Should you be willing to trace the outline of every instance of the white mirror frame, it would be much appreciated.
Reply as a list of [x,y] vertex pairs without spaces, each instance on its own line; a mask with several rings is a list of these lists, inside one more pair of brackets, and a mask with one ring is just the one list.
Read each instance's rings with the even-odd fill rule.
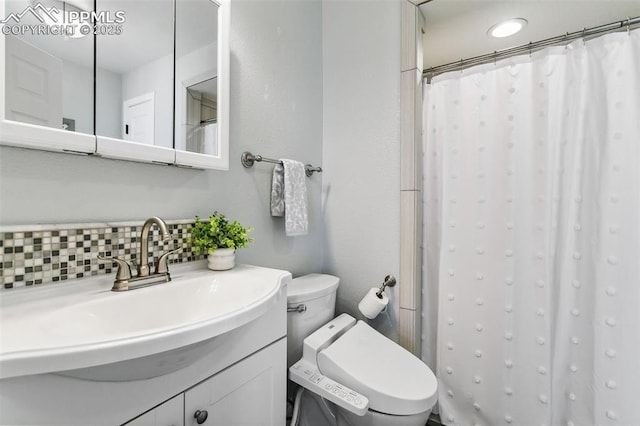
[[217,61],[218,65],[217,74],[218,107],[217,112],[217,136],[219,143],[219,157],[212,156],[180,150],[175,150],[176,156],[175,163],[180,166],[184,165],[199,168],[210,168],[224,170],[228,170],[229,166],[229,122],[230,100],[230,56],[229,41],[230,19],[230,0],[211,0],[219,6],[218,15],[218,38]]
[[[33,125],[5,119],[5,101],[4,96],[6,92],[5,69],[5,36],[0,34],[0,83],[3,90],[0,102],[0,146],[6,146],[49,151],[79,153],[117,159],[203,169],[229,170],[229,116],[230,86],[229,82],[230,68],[229,32],[230,20],[230,0],[212,0],[219,6],[218,15],[218,47],[217,51],[218,71],[218,95],[217,126],[219,146],[219,157],[132,142],[100,136],[71,132],[65,130]],[[0,2],[0,16],[5,17],[5,2]]]

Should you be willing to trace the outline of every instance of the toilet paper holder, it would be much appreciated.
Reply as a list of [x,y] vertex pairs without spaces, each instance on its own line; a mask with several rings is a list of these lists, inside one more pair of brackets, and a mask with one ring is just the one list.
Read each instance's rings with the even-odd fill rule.
[[382,294],[384,291],[386,287],[393,287],[395,286],[397,282],[395,278],[391,275],[387,275],[384,279],[384,281],[381,287],[377,293],[376,291],[376,296],[380,299],[382,299]]

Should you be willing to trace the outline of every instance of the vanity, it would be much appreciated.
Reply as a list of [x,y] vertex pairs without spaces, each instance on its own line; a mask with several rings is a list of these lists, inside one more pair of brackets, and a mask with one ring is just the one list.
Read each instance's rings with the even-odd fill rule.
[[286,363],[286,288],[292,276],[285,271],[240,264],[230,271],[215,272],[207,269],[204,261],[172,266],[170,282],[123,292],[111,291],[113,276],[101,276],[38,288],[18,289],[0,294],[0,424],[182,425],[211,424],[224,425],[239,424],[281,425],[285,423]]
[[[292,276],[286,271],[242,265],[225,272],[210,272],[203,261],[171,265],[171,281],[135,290],[112,292],[114,273],[41,286],[42,277],[21,278],[42,273],[42,265],[13,267],[19,280],[35,287],[14,289],[0,294],[0,424],[123,425],[259,424],[280,426],[285,423],[286,357],[286,288]],[[10,0],[0,2],[0,18],[5,21],[0,39],[0,145],[5,146],[186,168],[227,170],[229,162],[229,47],[230,5],[228,0],[156,0],[148,3],[135,0]],[[85,254],[84,264],[69,251],[58,263],[62,279],[87,276],[96,269],[93,237],[99,235],[93,232],[73,247]],[[45,36],[22,31],[32,25],[45,32],[64,29],[65,33]],[[123,238],[110,225],[99,239],[115,239]],[[34,241],[44,251],[53,251]]]

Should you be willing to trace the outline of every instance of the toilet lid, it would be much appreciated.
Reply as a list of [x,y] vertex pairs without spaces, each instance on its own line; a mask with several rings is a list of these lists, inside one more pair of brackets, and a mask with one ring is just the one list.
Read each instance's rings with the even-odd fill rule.
[[292,279],[294,280],[287,286],[287,302],[290,304],[304,302],[325,296],[336,291],[339,283],[339,278],[334,276],[323,274],[309,274]]
[[437,398],[437,381],[432,371],[419,359],[399,345],[382,335],[361,320],[327,348],[321,351],[317,357],[318,366],[322,374],[366,396],[369,400],[370,409],[383,413],[394,415],[410,415],[423,412],[432,408]]

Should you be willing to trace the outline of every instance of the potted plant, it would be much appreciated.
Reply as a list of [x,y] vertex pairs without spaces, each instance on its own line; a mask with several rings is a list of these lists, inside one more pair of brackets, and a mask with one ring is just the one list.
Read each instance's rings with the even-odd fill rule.
[[227,270],[233,268],[235,264],[235,249],[247,247],[253,240],[246,235],[253,230],[251,227],[245,227],[236,220],[230,221],[222,214],[216,211],[210,216],[208,220],[201,220],[199,216],[195,215],[195,223],[189,230],[191,234],[187,241],[192,244],[192,249],[194,254],[198,254],[203,253],[207,255],[208,261],[208,267],[213,270]]

